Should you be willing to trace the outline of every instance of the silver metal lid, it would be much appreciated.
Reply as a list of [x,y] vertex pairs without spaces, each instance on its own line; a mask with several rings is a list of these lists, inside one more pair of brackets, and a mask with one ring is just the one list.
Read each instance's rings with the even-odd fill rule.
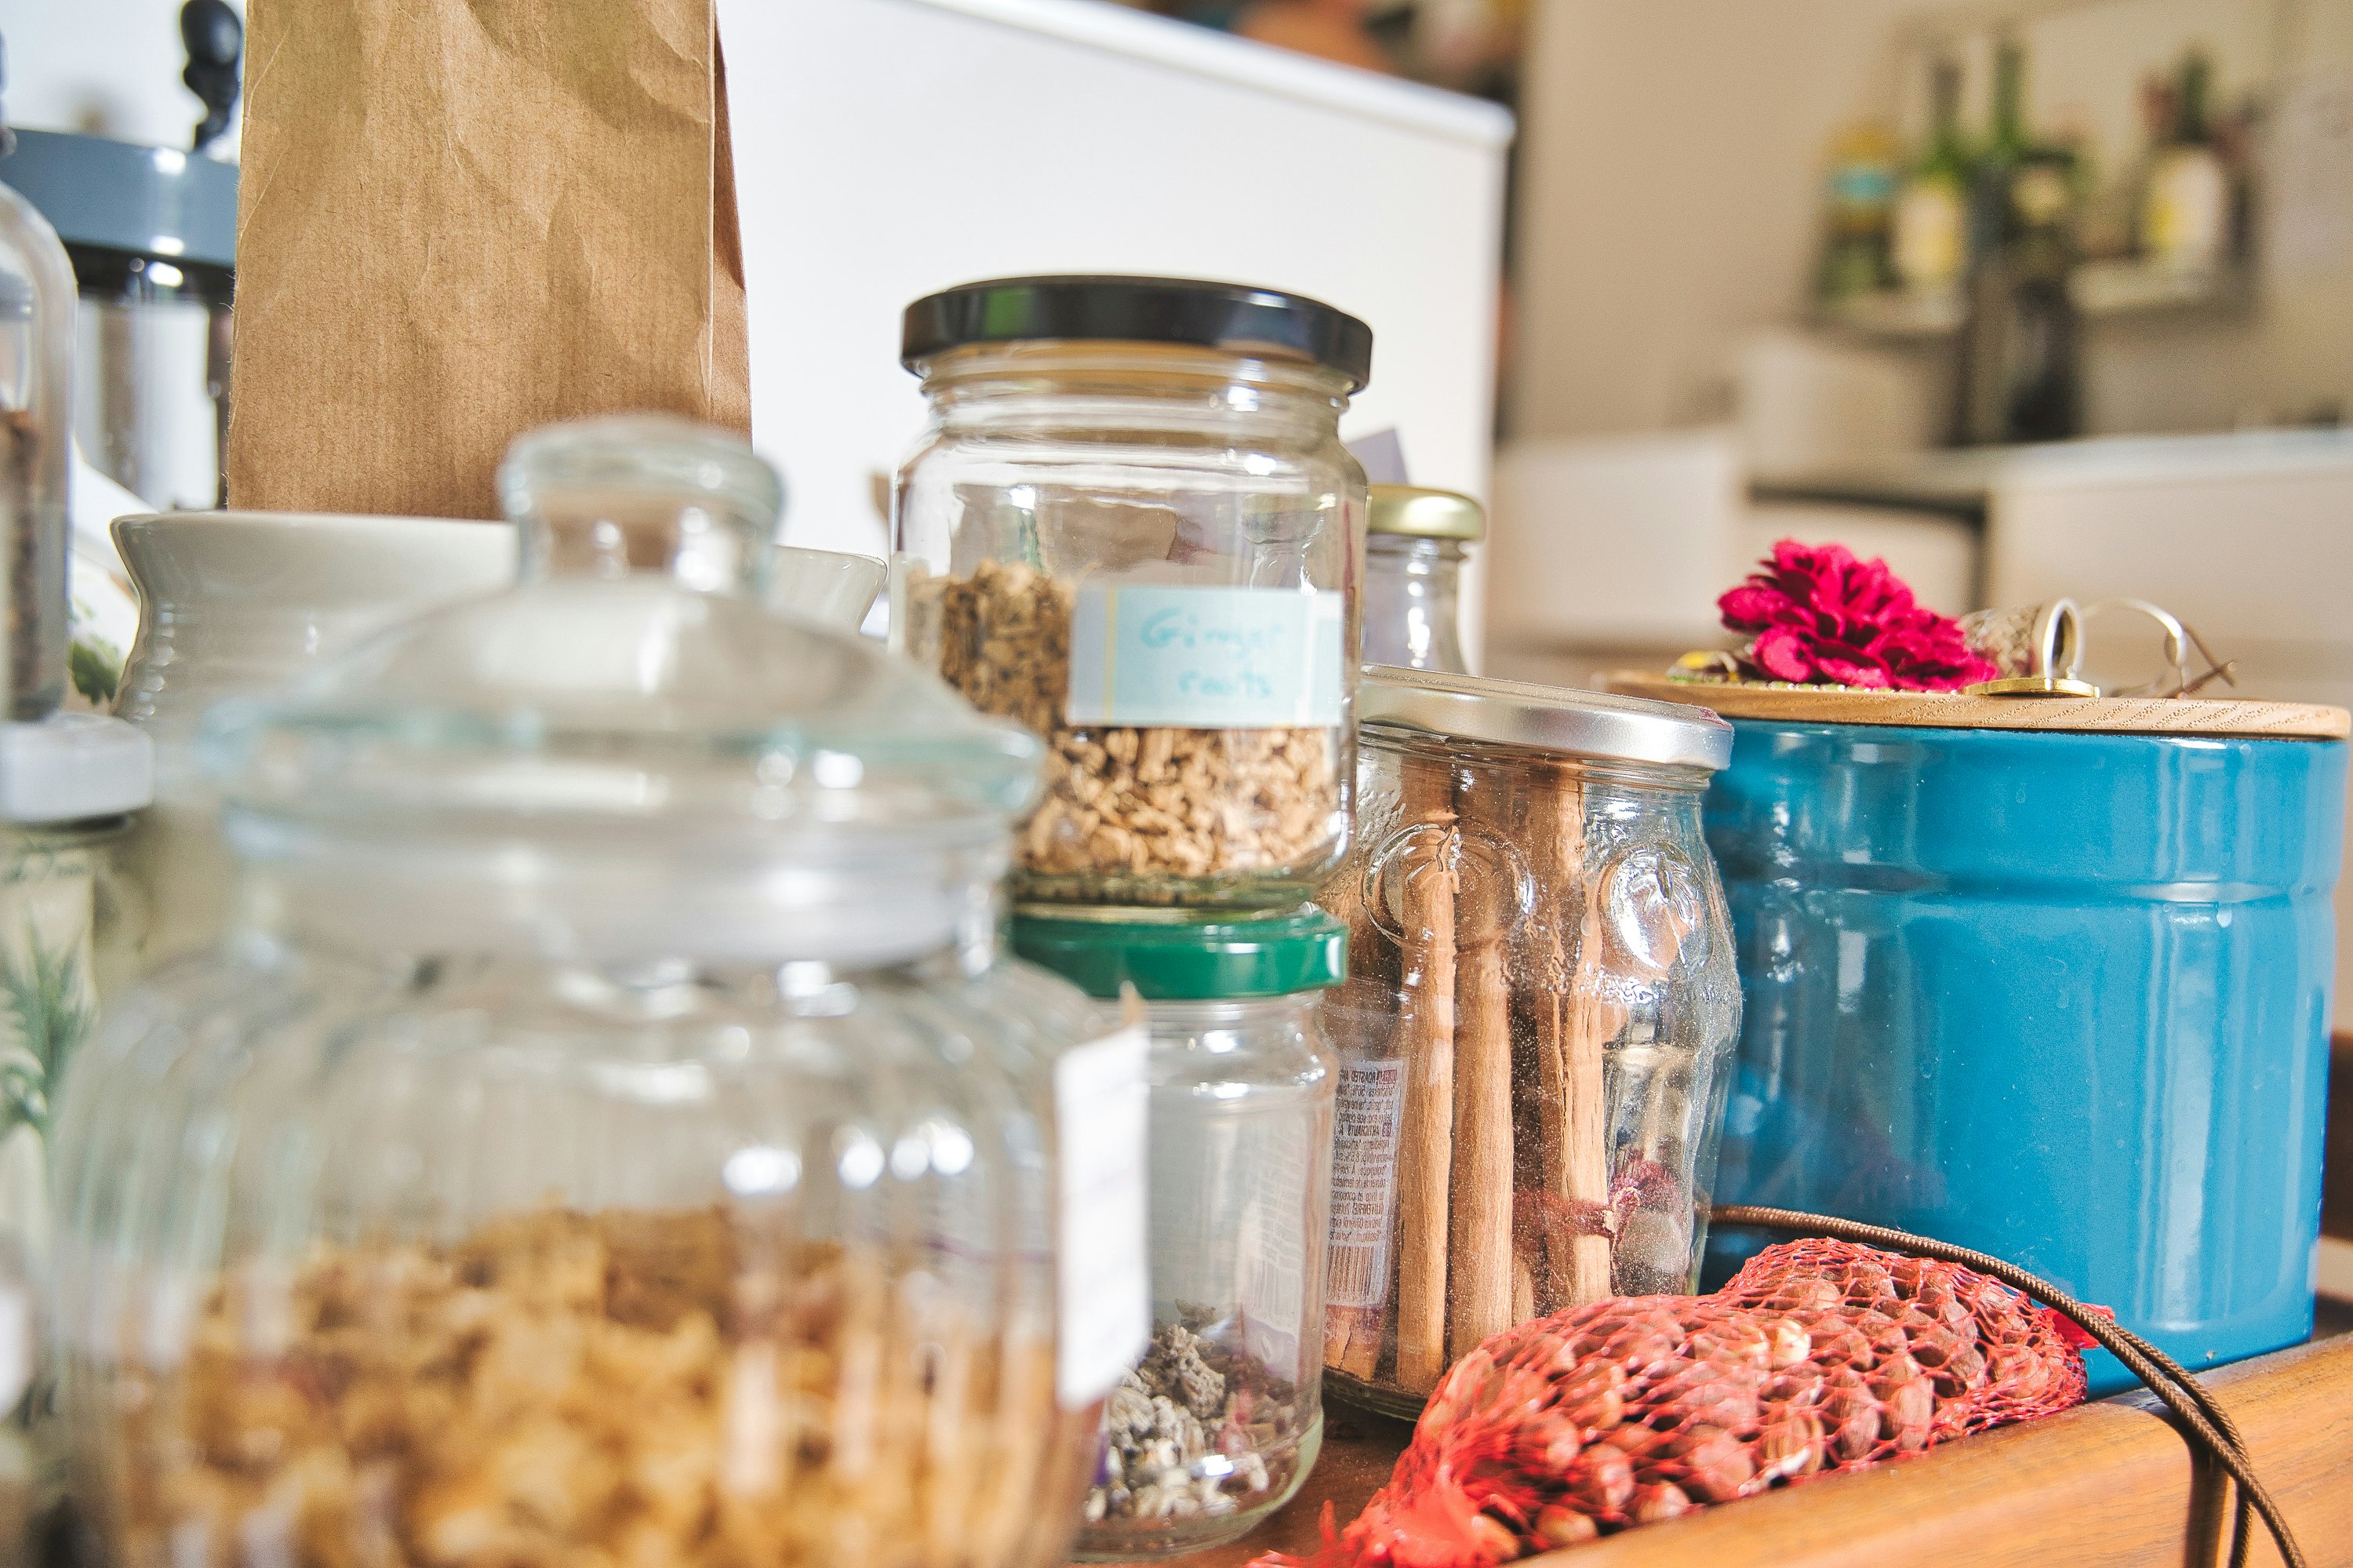
[[1730,760],[1733,735],[1731,725],[1704,708],[1567,688],[1384,666],[1366,666],[1359,689],[1356,710],[1361,723],[1422,731],[1450,737],[1524,747],[1579,757],[1719,770]]

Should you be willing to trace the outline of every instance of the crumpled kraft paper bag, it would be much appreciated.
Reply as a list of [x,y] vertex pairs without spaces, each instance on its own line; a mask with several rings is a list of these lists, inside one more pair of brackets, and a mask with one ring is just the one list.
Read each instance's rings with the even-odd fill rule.
[[232,507],[496,518],[494,468],[513,436],[551,420],[618,410],[661,409],[748,430],[748,366],[740,253],[712,0],[249,0],[248,98],[243,142],[227,484]]

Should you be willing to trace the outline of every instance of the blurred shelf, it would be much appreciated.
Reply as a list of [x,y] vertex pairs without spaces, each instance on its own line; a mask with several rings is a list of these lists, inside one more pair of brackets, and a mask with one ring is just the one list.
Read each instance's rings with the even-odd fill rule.
[[2242,263],[2213,270],[2186,270],[2131,258],[2083,261],[2069,277],[2070,292],[2079,311],[2088,317],[2101,318],[2179,312],[2236,312],[2249,307],[2253,298],[2252,270]]
[[1854,334],[1881,339],[1923,341],[1940,339],[1957,332],[1963,322],[1963,307],[1957,289],[1928,291],[1884,290],[1818,305],[1815,318],[1820,324]]
[[[1907,1462],[1821,1479],[1528,1561],[1553,1568],[1871,1568],[1892,1563],[2061,1563],[2076,1568],[2174,1568],[2200,1562],[2219,1520],[2213,1488],[2200,1484],[2183,1438],[2150,1396],[2134,1393],[1959,1441]],[[2223,1369],[2204,1379],[2242,1426],[2261,1475],[2295,1528],[2313,1568],[2353,1568],[2353,1487],[2346,1484],[2345,1456],[2353,1450],[2353,1336],[2284,1351]],[[1304,1556],[1322,1542],[1317,1519],[1328,1499],[1344,1525],[1384,1480],[1410,1428],[1336,1410],[1323,1457],[1300,1496],[1242,1542],[1172,1560],[1166,1568],[1238,1568],[1268,1550]],[[2253,1563],[2278,1562],[2259,1531]]]
[[[2077,309],[2088,319],[2128,319],[2190,313],[2232,314],[2245,311],[2253,303],[2253,269],[2241,263],[2216,270],[2187,270],[2136,259],[2108,259],[2080,262],[2070,275],[2069,289]],[[1928,291],[1887,290],[1818,305],[1814,318],[1819,325],[1859,336],[1894,342],[1928,343],[1941,340],[1959,331],[1965,313],[1957,289]]]

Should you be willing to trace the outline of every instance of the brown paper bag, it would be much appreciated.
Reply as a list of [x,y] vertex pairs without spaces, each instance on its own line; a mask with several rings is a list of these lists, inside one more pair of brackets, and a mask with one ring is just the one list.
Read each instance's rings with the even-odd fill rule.
[[748,430],[748,366],[741,260],[712,0],[249,0],[248,101],[243,143],[227,486],[235,508],[496,517],[495,464],[512,436],[547,421],[602,412],[659,408]]

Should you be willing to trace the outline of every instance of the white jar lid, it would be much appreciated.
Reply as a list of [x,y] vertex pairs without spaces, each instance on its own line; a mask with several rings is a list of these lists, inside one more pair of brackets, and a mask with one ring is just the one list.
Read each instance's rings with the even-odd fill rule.
[[0,821],[22,824],[54,823],[111,817],[146,808],[154,800],[154,772],[152,743],[148,734],[121,719],[91,713],[60,711],[40,721],[0,723]]

